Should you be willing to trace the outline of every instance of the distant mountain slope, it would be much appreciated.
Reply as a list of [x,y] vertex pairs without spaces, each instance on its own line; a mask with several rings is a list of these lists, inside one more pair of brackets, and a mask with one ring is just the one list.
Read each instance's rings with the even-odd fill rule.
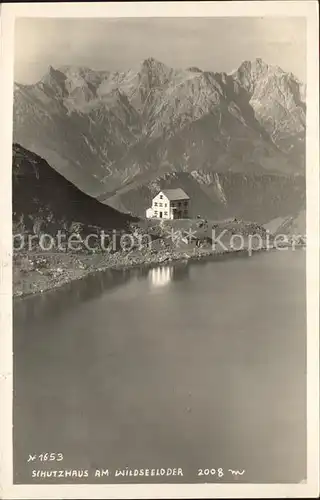
[[209,173],[201,170],[197,170],[190,173],[186,172],[176,172],[168,173],[140,182],[138,180],[119,190],[111,197],[104,199],[106,203],[123,212],[128,211],[142,217],[145,215],[145,210],[150,206],[152,198],[158,193],[160,189],[181,187],[190,197],[190,216],[194,218],[198,215],[211,219],[222,219],[230,217],[237,217],[244,220],[249,220],[261,223],[265,223],[279,216],[285,217],[296,213],[305,208],[305,197],[306,189],[304,176],[283,176],[267,174],[247,174],[231,172],[217,173]]
[[13,144],[13,153],[12,187],[13,191],[13,221],[15,229],[28,232],[33,230],[35,224],[40,225],[50,234],[59,230],[69,230],[73,224],[81,224],[85,232],[91,232],[93,228],[102,229],[124,228],[134,219],[128,215],[120,213],[114,209],[101,203],[82,192],[53,169],[46,161],[17,144]]
[[114,90],[102,100],[96,97],[94,85],[82,79],[69,79],[61,72],[50,67],[48,73],[41,81],[34,85],[23,85],[15,84],[14,101],[14,141],[43,157],[60,173],[91,195],[100,190],[100,179],[109,173],[108,166],[121,157],[123,153],[131,143],[136,142],[136,134],[140,133],[140,117],[129,103],[127,97]]
[[97,71],[69,66],[54,69],[50,67],[47,74],[34,85],[15,85],[14,98],[14,141],[43,157],[54,168],[84,191],[93,195],[113,194],[124,185],[136,180],[143,181],[144,176],[163,174],[167,172],[191,172],[198,169],[210,173],[240,172],[247,174],[272,174],[290,175],[304,172],[305,124],[305,86],[292,75],[259,60],[246,61],[232,74],[205,72],[198,68],[180,69],[171,68],[150,57],[137,68],[121,72]]
[[264,225],[265,229],[270,231],[270,233],[275,234],[283,234],[299,236],[299,235],[304,236],[306,235],[306,210],[301,210],[301,211],[292,216],[284,217],[278,217],[270,221]]

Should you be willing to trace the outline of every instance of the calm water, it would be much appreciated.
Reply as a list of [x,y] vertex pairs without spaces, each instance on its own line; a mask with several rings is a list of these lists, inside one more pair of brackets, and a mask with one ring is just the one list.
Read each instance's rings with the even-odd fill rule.
[[[99,274],[55,292],[17,302],[14,312],[14,364],[15,386],[14,411],[14,465],[16,482],[31,482],[31,471],[46,467],[54,469],[88,469],[92,475],[95,469],[136,468],[183,467],[184,478],[174,477],[171,481],[234,481],[227,469],[246,469],[239,481],[258,482],[298,482],[305,478],[305,348],[306,340],[305,287],[305,251],[280,251],[239,258],[170,267]],[[26,463],[29,455],[43,452],[62,452],[65,459],[58,464]],[[224,468],[225,477],[196,477],[199,469]],[[159,478],[138,478],[138,481],[161,482]],[[110,477],[99,481],[114,482],[122,479]]]

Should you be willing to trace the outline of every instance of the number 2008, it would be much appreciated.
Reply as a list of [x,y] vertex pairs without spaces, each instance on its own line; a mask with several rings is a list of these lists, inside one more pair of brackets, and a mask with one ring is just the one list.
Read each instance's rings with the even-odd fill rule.
[[198,469],[198,476],[214,476],[223,477],[224,475],[223,469],[221,468],[217,469]]

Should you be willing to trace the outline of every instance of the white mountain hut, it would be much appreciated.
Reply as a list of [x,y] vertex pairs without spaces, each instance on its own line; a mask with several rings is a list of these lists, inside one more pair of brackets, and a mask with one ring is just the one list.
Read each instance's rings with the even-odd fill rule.
[[169,219],[178,219],[189,218],[189,205],[190,199],[188,195],[180,188],[174,189],[165,189],[161,191],[153,198],[152,202],[152,206],[146,210],[146,218]]

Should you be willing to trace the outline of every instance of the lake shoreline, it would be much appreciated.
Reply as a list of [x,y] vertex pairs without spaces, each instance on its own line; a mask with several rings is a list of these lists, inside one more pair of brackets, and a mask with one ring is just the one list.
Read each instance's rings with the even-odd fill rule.
[[[238,255],[250,255],[249,248],[220,250],[220,251],[204,248],[193,248],[192,250],[178,251],[162,251],[130,254],[125,252],[118,252],[112,255],[63,254],[38,255],[30,252],[23,255],[23,259],[35,264],[45,265],[42,270],[38,268],[23,272],[23,277],[18,286],[13,285],[13,299],[23,299],[30,296],[41,295],[45,293],[62,287],[74,281],[82,280],[91,275],[109,270],[128,270],[140,267],[149,268],[167,265],[199,261],[210,261]],[[277,250],[273,247],[261,247],[250,250],[253,253]],[[14,260],[14,267],[20,265]],[[48,278],[43,280],[44,276]]]
[[[53,280],[48,281],[44,284],[41,279],[42,271],[38,269],[35,271],[41,274],[37,276],[33,273],[26,273],[21,284],[26,287],[30,287],[28,291],[14,290],[13,295],[14,299],[23,299],[31,296],[42,295],[47,292],[60,288],[72,282],[84,279],[91,275],[110,270],[128,270],[140,267],[149,268],[192,261],[220,258],[227,255],[233,254],[246,254],[248,250],[232,250],[224,251],[198,250],[196,253],[188,251],[178,252],[159,252],[145,256],[144,255],[132,257],[122,251],[120,255],[115,254],[106,259],[103,255],[99,256],[97,263],[91,263],[88,268],[85,268],[87,260],[93,260],[93,256],[88,256],[84,254],[41,254],[39,260],[45,260],[47,265],[52,268],[57,260],[64,263],[64,270],[69,271],[54,276]],[[26,253],[22,258],[37,262],[38,254],[32,253]],[[32,278],[32,284],[28,283]],[[75,265],[78,267],[75,271]]]

